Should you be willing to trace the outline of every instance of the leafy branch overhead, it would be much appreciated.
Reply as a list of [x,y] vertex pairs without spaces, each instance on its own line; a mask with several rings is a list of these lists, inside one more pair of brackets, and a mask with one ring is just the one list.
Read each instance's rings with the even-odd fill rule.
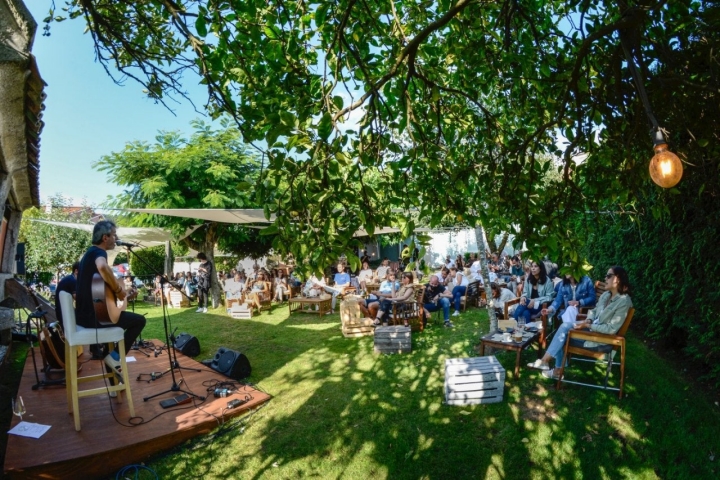
[[[647,123],[618,41],[620,31],[628,38],[643,75],[657,118],[670,120],[671,145],[684,159],[706,158],[713,147],[712,110],[717,102],[717,35],[707,35],[718,10],[713,4],[687,1],[589,2],[555,0],[546,2],[465,0],[430,2],[355,0],[322,1],[238,0],[149,0],[145,2],[70,0],[66,15],[87,20],[99,60],[112,72],[114,68],[143,84],[151,98],[164,103],[168,96],[185,96],[182,80],[187,70],[197,73],[208,90],[207,108],[215,116],[229,114],[245,142],[262,153],[265,164],[254,200],[276,217],[274,246],[320,266],[356,243],[351,236],[360,226],[370,231],[396,223],[400,212],[418,208],[418,221],[432,225],[451,219],[496,230],[509,229],[531,248],[558,258],[576,256],[583,235],[565,226],[572,213],[627,210],[638,190],[648,186],[647,163],[651,150]],[[679,119],[673,112],[686,108],[687,99],[702,96],[702,101],[692,103],[693,114]],[[210,194],[210,202],[225,201],[219,194]]]

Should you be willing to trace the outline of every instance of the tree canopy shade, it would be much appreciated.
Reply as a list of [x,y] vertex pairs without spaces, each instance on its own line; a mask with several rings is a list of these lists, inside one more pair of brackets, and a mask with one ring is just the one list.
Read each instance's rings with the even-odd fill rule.
[[[653,153],[648,124],[618,39],[622,33],[637,64],[660,123],[669,130],[671,148],[694,166],[718,155],[713,126],[718,107],[718,35],[712,34],[719,9],[712,2],[647,0],[631,1],[442,0],[435,2],[358,0],[316,1],[256,0],[68,0],[68,16],[86,19],[101,62],[141,82],[151,97],[163,103],[168,95],[183,95],[182,74],[189,69],[198,73],[209,92],[208,109],[215,115],[230,114],[245,140],[263,152],[265,165],[256,194],[268,214],[278,215],[268,232],[278,235],[273,245],[317,265],[327,264],[356,242],[351,235],[361,227],[368,231],[399,223],[408,232],[415,224],[392,209],[418,207],[418,220],[433,226],[448,219],[499,231],[508,228],[533,251],[576,261],[583,234],[566,226],[571,213],[581,211],[628,211],[637,189],[649,182],[647,162]],[[208,192],[208,200],[225,202],[222,197]],[[573,161],[579,153],[588,154],[583,163]],[[539,161],[549,155],[558,157],[556,162]],[[684,119],[672,113],[679,110],[689,113]]]

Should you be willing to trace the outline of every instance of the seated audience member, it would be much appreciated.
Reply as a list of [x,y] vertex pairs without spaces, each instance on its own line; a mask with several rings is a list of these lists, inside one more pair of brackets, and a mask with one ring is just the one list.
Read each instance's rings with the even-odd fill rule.
[[456,266],[454,261],[453,261],[449,255],[447,255],[445,261],[445,268],[449,269]]
[[505,303],[509,301],[517,298],[515,294],[510,290],[506,288],[501,287],[495,283],[491,283],[490,285],[492,293],[492,298],[490,302],[490,307],[495,309],[495,312],[498,318],[504,318],[504,311]]
[[381,281],[385,280],[389,269],[389,259],[386,257],[384,257],[381,266],[378,267],[375,273],[375,276],[376,280]]
[[532,316],[541,312],[542,304],[553,300],[554,292],[554,288],[552,280],[548,278],[545,270],[545,266],[543,262],[538,262],[532,261],[530,267],[530,273],[525,281],[522,294],[519,305],[514,312],[514,318],[521,323],[524,321],[526,323],[530,322]]
[[443,268],[437,273],[436,274],[440,283],[447,287],[449,282],[451,281],[449,268],[445,267],[441,267]]
[[[380,302],[380,308],[376,315],[375,325],[378,326],[382,322],[383,326],[387,326],[387,317],[384,315],[391,313],[393,304],[405,302],[413,297],[414,291],[412,284],[413,278],[411,272],[406,272],[402,274],[402,283],[400,288],[393,296],[384,298]],[[409,327],[407,320],[405,320],[404,325]]]
[[319,297],[325,290],[326,285],[324,279],[319,279],[313,274],[307,281],[303,290],[303,294],[307,297]]
[[426,287],[423,300],[425,312],[434,312],[442,308],[444,319],[444,326],[450,328],[454,326],[450,321],[450,303],[452,295],[440,281],[437,275],[432,275],[429,282]]
[[495,272],[499,271],[501,267],[500,266],[499,259],[497,254],[494,253],[490,255],[490,258],[488,262],[488,267],[491,272]]
[[261,302],[266,300],[270,297],[271,293],[268,287],[266,278],[267,278],[263,272],[258,272],[256,280],[252,284],[251,288],[247,296],[248,301],[259,309],[261,308]]
[[464,263],[462,256],[463,255],[458,254],[456,257],[455,261],[455,265],[459,272],[461,272],[463,271],[465,266]]
[[517,288],[517,286],[520,282],[520,278],[523,276],[524,272],[519,260],[520,259],[516,256],[511,257],[510,275],[510,279],[507,283],[508,289],[514,292]]
[[369,268],[369,263],[367,260],[362,262],[362,267],[358,274],[357,279],[359,283],[360,288],[363,292],[367,293],[367,289],[366,284],[372,282],[373,274],[373,270]]
[[336,305],[337,297],[343,293],[345,287],[350,286],[351,279],[349,274],[345,271],[345,267],[343,263],[338,263],[337,268],[337,272],[334,276],[334,284],[332,287],[325,285],[325,291],[331,294],[332,298],[331,313],[335,313],[334,312]]
[[371,292],[371,293],[366,301],[366,304],[372,318],[376,317],[377,309],[379,311],[380,301],[385,298],[392,298],[400,288],[400,282],[396,280],[396,275],[394,271],[390,270],[387,274],[386,279],[381,283],[378,291]]
[[72,265],[71,274],[64,277],[58,283],[56,287],[55,298],[55,304],[56,318],[60,321],[63,328],[65,327],[62,315],[61,306],[59,300],[59,293],[64,291],[71,294],[74,298],[76,297],[77,279],[80,262],[76,262]]
[[241,299],[245,286],[244,282],[241,279],[240,273],[236,273],[233,279],[235,282],[226,282],[226,286],[225,290],[226,294],[226,300]]
[[288,280],[286,275],[284,271],[280,271],[278,275],[274,278],[275,292],[275,300],[281,304],[284,300],[284,296],[289,290]]
[[454,286],[451,291],[454,301],[455,311],[452,316],[456,316],[460,315],[461,299],[466,293],[469,282],[469,278],[455,268],[451,268],[451,276],[454,276]]
[[[557,379],[556,370],[563,365],[564,347],[567,340],[568,332],[573,329],[582,329],[605,334],[616,334],[622,326],[632,305],[630,290],[629,277],[625,269],[619,266],[613,266],[608,271],[606,277],[606,292],[602,294],[597,303],[596,308],[589,313],[585,321],[564,321],[555,334],[543,357],[528,365],[529,367],[540,369],[546,378]],[[608,347],[595,342],[578,340],[574,339],[570,345],[579,346],[590,350],[605,351]],[[577,306],[568,306],[565,311],[565,316],[575,319],[577,315]],[[550,368],[549,361],[555,359],[554,369]]]
[[586,275],[582,276],[579,281],[571,274],[566,274],[561,281],[556,287],[556,295],[552,305],[542,311],[543,314],[552,316],[555,312],[561,317],[567,307],[572,306],[579,308],[584,307],[590,308],[594,306],[596,301],[596,295],[594,285],[592,279]]

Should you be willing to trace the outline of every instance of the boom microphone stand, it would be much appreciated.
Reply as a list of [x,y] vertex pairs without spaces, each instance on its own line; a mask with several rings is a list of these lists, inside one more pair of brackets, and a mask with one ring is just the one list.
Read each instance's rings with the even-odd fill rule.
[[[156,394],[144,397],[143,400],[146,401],[161,395],[172,392],[181,392],[193,397],[196,397],[202,401],[206,398],[182,389],[176,379],[174,372],[174,368],[185,368],[180,366],[178,362],[176,352],[173,356],[171,352],[175,351],[174,344],[171,340],[174,336],[171,336],[168,324],[167,306],[165,302],[165,294],[161,295],[161,305],[163,316],[163,322],[165,334],[166,345],[168,345],[168,356],[170,364],[170,368],[165,373],[170,372],[172,380],[172,385],[169,389]],[[131,253],[154,273],[154,269],[145,259],[132,250],[133,245],[124,244],[127,250]],[[172,285],[164,274],[155,272],[155,274],[160,276],[161,280],[161,290],[166,283]],[[200,372],[203,370],[186,368],[186,369]]]

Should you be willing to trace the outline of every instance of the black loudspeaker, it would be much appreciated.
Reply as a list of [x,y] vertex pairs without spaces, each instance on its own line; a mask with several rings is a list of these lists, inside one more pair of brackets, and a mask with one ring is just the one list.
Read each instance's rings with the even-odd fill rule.
[[251,366],[249,360],[244,354],[228,349],[224,347],[220,347],[212,360],[210,367],[219,372],[235,380],[239,380],[251,376]]
[[19,275],[25,275],[26,271],[25,270],[25,243],[18,243],[16,247],[16,254],[15,258],[16,262],[16,273]]
[[195,337],[187,333],[180,333],[176,338],[174,345],[175,348],[183,354],[189,357],[194,357],[200,354],[200,349],[199,340]]

